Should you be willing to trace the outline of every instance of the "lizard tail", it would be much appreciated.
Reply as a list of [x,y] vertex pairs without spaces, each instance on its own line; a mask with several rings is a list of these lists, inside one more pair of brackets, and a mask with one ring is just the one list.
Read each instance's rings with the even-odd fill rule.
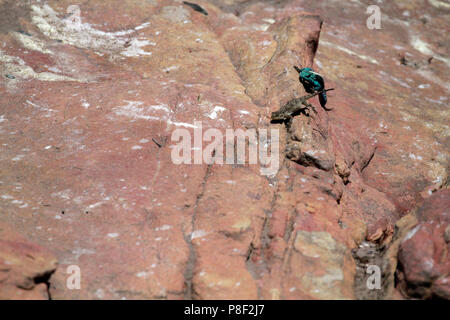
[[325,91],[324,91],[319,94],[319,101],[322,107],[326,107],[325,106],[327,102],[327,95]]

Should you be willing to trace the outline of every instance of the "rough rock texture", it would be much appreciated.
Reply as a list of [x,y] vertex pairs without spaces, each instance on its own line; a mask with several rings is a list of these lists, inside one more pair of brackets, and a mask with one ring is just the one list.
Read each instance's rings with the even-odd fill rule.
[[[372,187],[385,194],[396,206],[398,211],[403,214],[414,207],[433,192],[447,185],[448,169],[448,124],[449,114],[448,103],[450,52],[446,35],[450,27],[448,18],[450,10],[439,1],[384,1],[379,5],[382,15],[381,30],[369,30],[365,28],[366,10],[371,1],[347,1],[336,7],[335,1],[306,1],[304,6],[319,13],[324,20],[324,25],[319,42],[320,46],[315,62],[317,69],[327,77],[330,86],[337,86],[349,96],[346,102],[336,101],[339,97],[331,98],[330,107],[336,106],[335,112],[329,113],[333,123],[343,128],[342,120],[357,130],[359,135],[366,135],[376,148],[370,162],[363,172],[364,181]],[[335,96],[340,96],[336,90]]]
[[438,297],[444,299],[450,299],[450,260],[449,256],[450,244],[450,240],[448,236],[450,228],[450,218],[449,214],[450,202],[450,189],[438,191],[426,200],[416,213],[418,224],[403,238],[399,252],[399,269],[397,273],[400,283],[400,287],[403,293],[415,298],[429,298]]
[[57,264],[56,258],[49,252],[43,248],[26,240],[17,233],[13,231],[11,227],[0,221],[0,299],[49,299],[48,288],[48,281],[52,273],[55,271]]
[[[446,187],[448,171],[448,46],[444,32],[449,29],[447,8],[435,8],[441,2],[403,1],[383,5],[382,30],[368,30],[365,23],[368,1],[195,1],[208,12],[207,16],[175,0],[123,1],[89,1],[79,5],[79,12],[72,1],[0,1],[0,192],[1,219],[32,241],[52,250],[60,265],[49,280],[52,299],[340,299],[373,298],[361,291],[353,250],[366,241],[378,246],[389,246],[395,237],[396,221],[438,190]],[[175,129],[184,128],[193,133],[194,121],[202,121],[202,129],[278,129],[280,133],[280,169],[272,176],[261,175],[260,165],[174,164],[171,157],[174,144],[170,137]],[[290,100],[305,94],[292,65],[312,65],[326,77],[327,86],[337,88],[329,96],[330,113],[323,110],[313,98],[317,113],[299,114],[290,125],[270,123],[270,115]],[[81,270],[81,290],[68,290],[66,267],[77,264]],[[396,298],[391,277],[390,288],[375,298]],[[384,271],[392,275],[397,266],[390,262]],[[0,293],[7,292],[0,282]],[[432,286],[443,287],[437,280]]]

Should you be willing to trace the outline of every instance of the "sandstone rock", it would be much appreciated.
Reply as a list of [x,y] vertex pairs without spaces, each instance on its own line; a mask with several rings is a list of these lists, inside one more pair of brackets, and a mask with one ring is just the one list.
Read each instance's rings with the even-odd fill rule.
[[[314,66],[327,80],[329,86],[335,87],[339,83],[339,88],[331,94],[329,107],[337,107],[329,113],[332,124],[339,130],[358,130],[347,137],[358,136],[362,148],[364,144],[378,146],[370,162],[362,161],[364,179],[366,183],[385,194],[403,214],[413,209],[434,191],[445,185],[448,175],[447,162],[449,149],[445,147],[445,132],[448,110],[444,108],[448,103],[448,52],[444,54],[443,30],[449,30],[450,26],[446,18],[446,12],[431,2],[413,1],[399,1],[383,4],[380,8],[383,15],[381,30],[368,30],[365,25],[367,3],[343,2],[340,7],[331,2],[304,1],[303,6],[312,12],[320,15],[324,22]],[[399,53],[409,60],[420,62],[417,68],[402,63],[398,57]],[[361,24],[354,22],[354,16],[361,17]],[[293,2],[289,10],[296,10]],[[369,139],[361,143],[364,135]],[[345,101],[339,100],[345,94]],[[438,23],[440,31],[436,29]]]
[[49,280],[56,268],[57,264],[56,258],[47,250],[37,245],[26,240],[15,231],[8,225],[4,223],[0,223],[0,299],[50,299],[48,292]]
[[415,298],[428,298],[437,297],[445,299],[450,299],[450,293],[448,283],[449,278],[450,264],[448,256],[449,245],[445,240],[445,231],[449,224],[448,208],[450,207],[450,190],[446,189],[437,192],[427,199],[417,211],[418,224],[405,236],[400,246],[398,260],[399,258],[399,267],[398,272],[400,281],[400,288],[403,293]]
[[[0,16],[0,173],[1,219],[39,245],[51,249],[60,265],[49,281],[52,299],[355,299],[356,264],[350,252],[367,239],[375,246],[396,245],[396,221],[446,184],[448,150],[445,146],[448,63],[444,45],[448,22],[442,11],[418,1],[398,1],[384,5],[383,33],[365,28],[363,19],[367,5],[360,2],[289,1],[278,3],[251,1],[198,1],[207,16],[175,0],[147,1],[91,1],[79,5],[79,20],[71,1],[33,1],[27,2],[3,1]],[[279,171],[270,176],[261,175],[261,165],[173,164],[171,134],[177,129],[187,129],[192,135],[195,121],[202,121],[202,129],[277,129],[280,135]],[[270,123],[270,114],[289,100],[304,94],[292,65],[311,65],[325,76],[327,87],[335,87],[329,98],[330,113],[323,110],[314,97],[317,114],[296,116],[291,126]],[[21,268],[16,279],[34,296],[47,297],[45,284],[24,279],[36,279],[36,273]],[[443,270],[430,268],[433,295],[445,296],[448,281]],[[75,264],[81,269],[81,290],[66,289],[66,268]],[[424,237],[442,240],[447,229],[426,220]],[[406,280],[418,276],[412,267]],[[431,246],[424,240],[423,249],[426,254]]]
[[289,128],[293,142],[288,145],[287,147],[289,151],[287,155],[291,160],[299,163],[305,166],[315,166],[322,170],[329,171],[334,167],[334,159],[328,150],[328,142],[323,134],[318,127],[312,124],[310,118],[301,115],[298,117],[294,118]]

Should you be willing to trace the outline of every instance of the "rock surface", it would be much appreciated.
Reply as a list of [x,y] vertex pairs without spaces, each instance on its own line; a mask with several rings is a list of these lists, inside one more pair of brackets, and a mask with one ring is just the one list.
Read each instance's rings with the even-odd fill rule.
[[404,237],[400,246],[399,255],[399,265],[398,276],[400,283],[400,287],[403,293],[415,298],[431,298],[436,297],[444,299],[450,299],[450,259],[448,255],[450,248],[450,242],[448,237],[448,233],[450,228],[450,218],[449,214],[450,202],[450,189],[438,191],[426,200],[416,213],[418,224]]
[[[383,5],[382,30],[368,30],[366,24],[368,1],[196,1],[209,15],[205,15],[175,0],[129,1],[91,1],[74,8],[72,1],[0,1],[0,32],[0,193],[1,219],[36,243],[51,250],[60,264],[49,280],[51,299],[351,299],[367,297],[358,288],[357,266],[351,252],[365,240],[377,245],[390,245],[397,220],[447,184],[448,166],[448,45],[444,35],[449,29],[448,10],[422,1],[398,1]],[[261,175],[261,165],[173,164],[171,133],[182,128],[194,132],[194,121],[201,121],[203,129],[277,129],[280,135],[279,170],[272,176]],[[312,99],[318,113],[298,114],[290,125],[270,123],[270,115],[290,100],[305,94],[292,65],[311,65],[325,76],[327,86],[337,88],[329,94],[330,113],[325,111]],[[69,290],[66,286],[67,266],[78,265],[81,271],[81,290]],[[434,292],[445,292],[445,281],[432,275]],[[392,290],[376,298],[393,298]],[[1,282],[0,295],[8,292]],[[54,259],[47,256],[47,267]]]
[[57,259],[47,250],[35,244],[29,242],[16,232],[12,230],[11,226],[1,223],[0,224],[0,299],[20,299],[45,300],[50,298],[48,291],[48,281],[51,275],[55,271],[57,264]]

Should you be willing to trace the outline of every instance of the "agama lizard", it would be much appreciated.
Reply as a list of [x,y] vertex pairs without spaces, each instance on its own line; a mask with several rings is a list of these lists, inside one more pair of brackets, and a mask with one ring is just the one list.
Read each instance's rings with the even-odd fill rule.
[[324,80],[322,76],[316,72],[311,68],[300,68],[294,65],[294,69],[299,73],[299,80],[302,85],[307,93],[319,92],[319,101],[322,107],[327,111],[332,110],[325,107],[327,101],[327,96],[326,94]]
[[288,102],[277,111],[273,112],[271,116],[271,122],[290,122],[291,119],[302,110],[310,108],[316,113],[315,107],[307,101],[317,95],[322,94],[328,91],[334,90],[334,88],[329,89],[315,92],[302,97],[293,99]]

